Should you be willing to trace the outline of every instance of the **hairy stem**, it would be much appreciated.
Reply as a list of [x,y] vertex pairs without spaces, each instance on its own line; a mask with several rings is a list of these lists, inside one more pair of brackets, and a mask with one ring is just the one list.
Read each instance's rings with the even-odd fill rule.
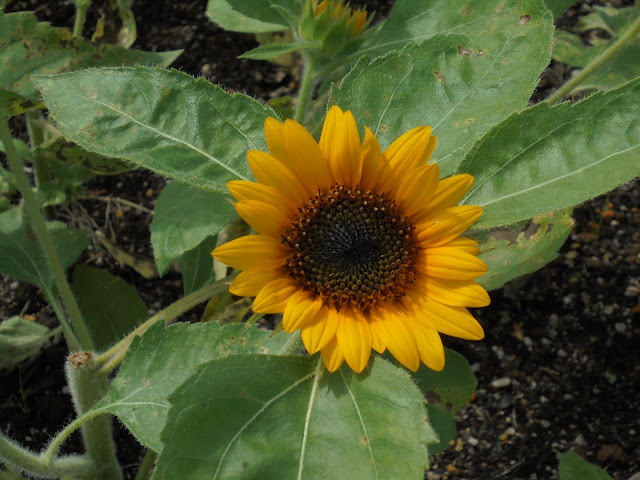
[[44,142],[44,136],[42,128],[38,126],[39,114],[38,112],[27,112],[26,116],[27,122],[27,127],[33,156],[35,171],[35,177],[36,185],[39,186],[50,180],[50,172],[48,163],[36,149]]
[[87,10],[91,4],[91,0],[75,0],[76,8],[76,15],[72,34],[74,38],[81,37],[85,22],[86,22],[86,16]]
[[559,101],[569,94],[579,85],[616,55],[628,42],[633,40],[637,36],[640,31],[640,17],[632,23],[624,34],[615,42],[594,59],[584,68],[580,71],[548,98],[547,102],[552,105]]
[[148,480],[149,477],[154,464],[157,457],[157,453],[149,448],[146,452],[135,478],[135,480]]
[[303,124],[309,107],[308,106],[313,94],[313,89],[316,82],[316,75],[315,70],[313,67],[313,63],[310,61],[309,56],[303,53],[305,66],[304,67],[303,74],[293,119],[297,122]]
[[24,200],[27,216],[31,223],[32,228],[41,246],[50,269],[54,276],[55,284],[69,316],[69,321],[77,338],[66,338],[69,348],[73,350],[83,349],[90,350],[93,346],[89,332],[68,282],[54,244],[46,226],[45,220],[30,184],[27,178],[11,137],[6,119],[4,117],[0,123],[0,139],[4,143],[7,159],[11,170],[15,176],[16,182]]
[[[77,414],[81,416],[89,411],[104,395],[108,389],[108,381],[106,377],[98,374],[99,366],[91,352],[81,352],[70,355],[66,363],[66,370],[69,387]],[[81,426],[82,436],[88,456],[92,459],[96,466],[97,472],[95,478],[99,480],[119,480],[123,478],[116,454],[112,430],[112,419],[110,415],[101,415],[83,422]]]

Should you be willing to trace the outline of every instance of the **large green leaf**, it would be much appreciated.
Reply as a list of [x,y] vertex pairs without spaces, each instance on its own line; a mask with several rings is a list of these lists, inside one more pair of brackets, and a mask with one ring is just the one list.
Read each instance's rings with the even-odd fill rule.
[[508,30],[486,35],[499,35],[503,40],[502,45],[489,48],[486,40],[457,35],[438,35],[418,45],[412,45],[372,61],[361,60],[344,79],[340,87],[332,89],[333,103],[352,111],[359,122],[369,126],[374,132],[384,148],[403,133],[419,125],[431,125],[439,142],[432,159],[439,163],[442,176],[451,174],[476,140],[494,125],[525,105],[537,83],[540,71],[548,64],[551,41],[550,14],[532,11],[532,20],[525,25],[515,26],[517,14]]
[[[54,283],[54,278],[44,254],[37,239],[27,226],[21,208],[14,208],[0,214],[0,273],[28,282],[48,292]],[[84,231],[70,229],[63,223],[55,221],[47,223],[47,228],[63,267],[68,268],[80,255],[89,244],[89,238]]]
[[576,0],[544,0],[544,2],[547,7],[553,14],[554,18],[559,17],[573,5],[578,2]]
[[[154,219],[151,225],[151,240],[159,273],[163,275],[168,269],[170,265],[186,252],[194,248],[206,238],[220,232],[230,220],[237,218],[237,214],[228,196],[215,192],[207,191],[177,182],[172,182],[164,188],[157,200]],[[213,259],[209,257],[212,264]]]
[[148,65],[168,66],[180,55],[181,51],[159,53],[138,51],[110,45],[96,45],[81,38],[73,38],[70,31],[65,28],[55,28],[44,22],[38,22],[33,12],[21,12],[5,14],[0,10],[0,108],[5,107],[9,109],[9,113],[14,114],[39,106],[38,88],[29,80],[33,74],[49,74],[94,66],[143,64]]
[[50,161],[58,160],[70,165],[79,165],[92,172],[102,175],[111,175],[121,173],[133,169],[136,165],[114,158],[110,158],[90,152],[67,140],[63,137],[59,137],[38,146],[36,150],[40,158]]
[[162,437],[164,444],[152,479],[280,479],[422,479],[428,465],[427,444],[436,440],[427,423],[423,397],[406,372],[379,358],[374,360],[365,374],[357,375],[346,367],[332,374],[327,372],[319,357],[281,357],[258,355],[243,355],[215,360],[205,364],[170,397],[171,411]]
[[489,267],[488,272],[476,280],[487,290],[493,290],[501,287],[511,280],[538,270],[556,258],[560,249],[571,232],[574,223],[571,214],[571,209],[533,217],[525,228],[506,228],[474,231],[472,236],[480,241],[481,252],[479,256]]
[[607,474],[606,471],[596,465],[590,463],[578,455],[576,452],[571,451],[565,454],[559,454],[559,476],[560,480],[612,480],[612,477]]
[[8,319],[0,321],[0,373],[5,373],[11,370],[21,362],[36,358],[45,348],[60,340],[62,333],[60,326],[53,329],[18,316],[15,316]]
[[[595,58],[620,38],[631,24],[640,14],[640,8],[634,7],[619,9],[608,7],[596,7],[596,11],[580,19],[575,28],[578,32],[596,29],[603,29],[612,36],[608,40],[595,36],[590,37],[591,46],[585,46],[581,38],[577,35],[561,30],[557,32],[553,55],[554,59],[568,64],[574,67],[584,68]],[[617,54],[588,77],[575,90],[583,90],[598,89],[605,90],[617,87],[626,82],[640,76],[640,37],[627,42]]]
[[461,203],[484,206],[484,213],[475,226],[479,228],[486,228],[509,224],[535,216],[573,206],[612,189],[640,175],[640,101],[640,78],[616,90],[596,94],[572,106],[568,102],[554,107],[542,103],[510,117],[489,131],[472,149],[459,167],[459,172],[466,172],[474,176],[475,181]]
[[246,152],[252,149],[265,150],[264,121],[269,116],[274,116],[271,109],[242,94],[230,94],[203,79],[196,79],[182,72],[139,67],[94,69],[47,77],[41,77],[37,80],[48,108],[65,136],[86,149],[106,156],[127,159],[139,165],[190,185],[215,191],[226,192],[225,182],[235,179],[253,179],[246,160]]
[[128,283],[105,270],[84,265],[80,265],[75,268],[73,276],[73,290],[96,349],[100,350],[105,349],[119,340],[145,320],[147,316],[147,308],[134,289]]
[[207,5],[206,12],[207,17],[225,30],[248,33],[261,33],[286,30],[289,28],[289,17],[301,15],[302,7],[302,0],[263,0],[259,1],[251,0],[209,0]]
[[[210,360],[240,353],[279,353],[293,336],[283,333],[275,334],[268,331],[259,331],[256,326],[245,329],[244,324],[231,324],[224,326],[214,323],[188,324],[181,323],[165,327],[156,324],[141,337],[134,340],[116,378],[104,398],[95,406],[93,410],[117,415],[142,444],[157,451],[161,449],[160,433],[164,427],[169,407],[168,397],[175,389],[195,372],[198,366]],[[229,287],[225,282],[220,282],[220,292]]]

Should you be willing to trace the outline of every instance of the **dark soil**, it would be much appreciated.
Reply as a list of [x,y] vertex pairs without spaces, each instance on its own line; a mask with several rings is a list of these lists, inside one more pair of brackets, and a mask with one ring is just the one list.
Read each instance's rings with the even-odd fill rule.
[[[492,305],[474,312],[488,335],[481,343],[447,339],[447,345],[465,355],[478,377],[478,389],[469,405],[457,415],[458,435],[446,451],[434,457],[427,479],[557,479],[557,453],[572,450],[603,467],[615,480],[624,480],[640,470],[640,291],[640,184],[637,180],[574,210],[575,228],[555,261],[537,272],[491,293]],[[133,11],[138,21],[138,39],[133,48],[162,51],[181,48],[186,51],[172,66],[263,100],[296,92],[299,69],[235,58],[256,45],[254,37],[221,31],[204,16],[205,2],[159,2],[136,0]],[[37,452],[74,416],[63,374],[66,347],[59,345],[47,349],[39,360],[0,378],[0,427],[6,434]],[[149,235],[150,212],[116,201],[95,198],[81,199],[57,213],[71,223],[86,222],[101,230],[111,242],[140,257],[152,259]],[[183,295],[180,274],[171,271],[161,279],[146,280],[131,268],[118,263],[96,242],[81,261],[107,269],[134,285],[153,313]],[[120,198],[151,210],[166,179],[140,170],[113,177],[101,177],[88,183],[88,196]],[[35,287],[0,276],[0,320],[22,313],[51,326],[57,321]],[[73,1],[40,2],[19,0],[10,5],[10,10],[35,10],[39,19],[52,22],[56,26],[73,26]],[[127,478],[133,478],[144,452],[126,430],[118,425],[116,439],[119,456]],[[541,101],[571,73],[565,65],[553,63],[544,74],[532,102]],[[582,2],[557,21],[562,28],[571,29],[579,16],[589,12],[593,2]],[[90,36],[102,2],[94,2],[84,35]],[[381,16],[388,12],[391,2],[367,2]],[[78,451],[81,447],[79,436],[65,443],[64,451]],[[196,309],[183,319],[198,320],[201,310]],[[19,119],[12,125],[18,134],[22,127]],[[606,2],[616,7],[630,2]]]

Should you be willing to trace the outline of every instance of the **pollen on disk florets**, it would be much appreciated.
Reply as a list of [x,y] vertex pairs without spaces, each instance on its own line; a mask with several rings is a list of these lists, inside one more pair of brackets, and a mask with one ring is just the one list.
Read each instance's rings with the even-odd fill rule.
[[380,194],[336,184],[329,192],[316,194],[302,207],[282,240],[288,247],[288,256],[285,268],[289,276],[297,281],[304,290],[312,292],[338,308],[348,304],[365,311],[378,302],[393,303],[397,298],[404,295],[406,286],[414,281],[415,273],[414,265],[417,249],[413,236],[413,227],[407,219],[398,214],[395,202]]

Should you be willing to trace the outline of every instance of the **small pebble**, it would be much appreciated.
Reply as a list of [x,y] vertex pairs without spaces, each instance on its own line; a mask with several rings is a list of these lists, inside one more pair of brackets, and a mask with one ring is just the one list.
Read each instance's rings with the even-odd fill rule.
[[614,325],[616,332],[621,333],[625,332],[627,328],[627,325],[623,322],[616,322]]
[[552,423],[546,420],[541,420],[540,423],[542,427],[546,429],[550,427]]
[[614,309],[615,308],[611,305],[607,305],[603,307],[603,313],[607,315],[611,315],[613,313]]
[[511,379],[507,377],[503,377],[493,380],[490,384],[491,386],[495,388],[502,388],[510,385],[511,383]]
[[478,445],[479,444],[479,440],[474,437],[469,437],[467,440],[467,442],[469,445],[474,447]]

